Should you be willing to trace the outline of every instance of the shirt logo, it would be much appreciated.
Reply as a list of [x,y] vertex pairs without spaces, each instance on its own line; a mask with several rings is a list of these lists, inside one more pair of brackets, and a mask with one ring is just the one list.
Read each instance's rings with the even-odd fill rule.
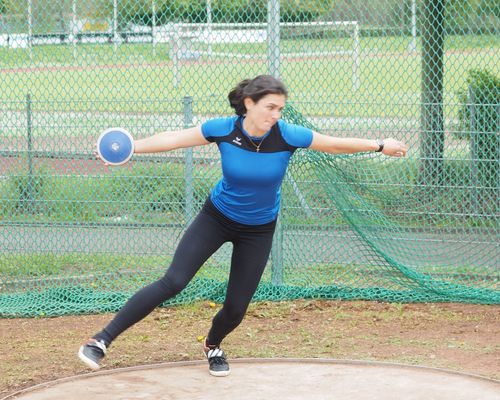
[[239,146],[243,145],[242,144],[241,140],[243,140],[239,137],[237,137],[231,141]]

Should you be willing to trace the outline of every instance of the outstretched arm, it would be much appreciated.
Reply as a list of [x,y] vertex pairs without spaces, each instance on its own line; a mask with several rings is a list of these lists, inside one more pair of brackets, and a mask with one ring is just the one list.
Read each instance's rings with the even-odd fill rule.
[[175,131],[170,131],[159,133],[143,139],[134,140],[134,153],[148,153],[163,152],[181,148],[191,147],[205,145],[210,143],[204,137],[201,131],[201,126]]
[[[376,140],[356,138],[344,138],[334,137],[318,133],[319,132],[313,132],[313,139],[309,148],[315,150],[323,152],[339,154],[348,154],[360,152],[374,152],[379,149],[379,145]],[[396,157],[404,157],[407,152],[407,147],[404,143],[392,138],[383,139],[384,145],[382,151],[383,154]]]

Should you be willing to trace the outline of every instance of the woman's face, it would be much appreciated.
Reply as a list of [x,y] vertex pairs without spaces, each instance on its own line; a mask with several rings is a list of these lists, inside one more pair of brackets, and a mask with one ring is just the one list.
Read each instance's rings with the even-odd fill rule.
[[268,94],[256,102],[255,102],[250,98],[246,98],[244,100],[247,111],[246,117],[251,124],[261,133],[268,132],[275,123],[281,118],[281,113],[285,105],[286,97],[281,94]]

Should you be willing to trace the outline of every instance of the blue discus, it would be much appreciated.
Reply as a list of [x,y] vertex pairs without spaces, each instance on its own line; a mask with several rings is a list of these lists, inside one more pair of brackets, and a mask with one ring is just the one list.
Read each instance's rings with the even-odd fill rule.
[[133,154],[134,150],[134,142],[130,133],[122,128],[111,128],[104,131],[99,137],[97,143],[97,151],[100,158],[105,162],[111,165],[121,165],[129,161]]

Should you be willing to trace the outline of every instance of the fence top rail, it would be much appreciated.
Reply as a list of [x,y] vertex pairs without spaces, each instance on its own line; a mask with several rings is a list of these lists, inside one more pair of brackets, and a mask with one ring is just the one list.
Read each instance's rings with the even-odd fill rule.
[[[200,28],[206,27],[217,28],[265,28],[268,26],[268,22],[254,23],[210,23],[206,22],[200,23],[169,23],[162,26],[169,26],[185,28],[193,27]],[[319,27],[342,26],[350,26],[348,25],[357,26],[359,21],[312,21],[310,22],[280,22],[280,27]]]

